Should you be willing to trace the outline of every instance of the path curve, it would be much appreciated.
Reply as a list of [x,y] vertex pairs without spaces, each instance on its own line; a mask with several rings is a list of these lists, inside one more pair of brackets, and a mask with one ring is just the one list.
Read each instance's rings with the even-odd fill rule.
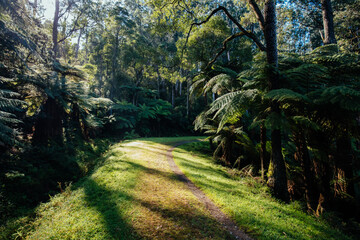
[[190,141],[185,141],[173,143],[171,148],[167,151],[167,159],[171,169],[177,176],[180,181],[184,182],[192,193],[197,197],[199,201],[205,205],[205,207],[216,220],[221,224],[222,224],[225,229],[237,239],[248,240],[253,240],[249,236],[239,229],[235,222],[218,208],[213,201],[206,196],[204,192],[197,187],[195,185],[190,179],[185,176],[185,175],[176,164],[174,160],[172,152],[177,147],[184,144],[199,141],[197,140],[192,140]]

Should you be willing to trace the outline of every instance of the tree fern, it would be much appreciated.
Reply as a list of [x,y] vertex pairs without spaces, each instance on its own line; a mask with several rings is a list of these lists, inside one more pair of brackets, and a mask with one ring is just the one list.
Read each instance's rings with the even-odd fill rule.
[[0,89],[0,146],[7,147],[12,146],[18,142],[17,138],[20,133],[18,130],[19,128],[19,124],[22,123],[14,113],[20,110],[22,106],[25,106],[25,102],[14,97],[19,97],[19,94],[8,90]]

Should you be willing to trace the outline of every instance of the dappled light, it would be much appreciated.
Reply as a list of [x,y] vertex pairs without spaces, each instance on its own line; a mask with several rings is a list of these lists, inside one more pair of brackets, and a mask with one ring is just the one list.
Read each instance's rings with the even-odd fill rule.
[[243,239],[307,239],[359,239],[360,231],[360,0],[243,0],[145,0],[0,0],[0,240],[91,239],[101,240],[116,239]]

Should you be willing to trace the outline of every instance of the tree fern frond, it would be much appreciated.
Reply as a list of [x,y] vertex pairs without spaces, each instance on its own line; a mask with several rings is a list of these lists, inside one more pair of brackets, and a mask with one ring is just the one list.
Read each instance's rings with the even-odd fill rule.
[[316,123],[308,118],[309,117],[303,116],[292,116],[291,118],[295,123],[295,124],[299,125],[304,128],[306,129],[310,129],[315,130],[315,131],[320,130],[320,126]]
[[278,89],[268,92],[265,96],[265,97],[270,99],[279,101],[280,102],[305,102],[307,103],[311,101],[306,95],[303,95],[299,93],[297,93],[289,89]]
[[337,44],[327,44],[329,45],[325,45],[318,47],[311,52],[310,53],[309,55],[319,55],[323,56],[326,55],[330,55],[335,54],[339,52],[339,49]]
[[331,87],[327,88],[320,93],[320,91],[314,92],[309,96],[313,97],[316,104],[332,104],[336,105],[341,108],[350,111],[360,111],[360,92],[354,89],[344,86],[334,86],[336,87]]
[[227,93],[231,88],[232,83],[230,75],[225,74],[219,74],[212,78],[205,84],[204,88],[204,92],[211,92],[220,94],[226,91]]
[[204,87],[206,83],[206,78],[201,78],[196,80],[194,80],[189,90],[191,95],[196,96],[197,96],[197,97],[202,95]]

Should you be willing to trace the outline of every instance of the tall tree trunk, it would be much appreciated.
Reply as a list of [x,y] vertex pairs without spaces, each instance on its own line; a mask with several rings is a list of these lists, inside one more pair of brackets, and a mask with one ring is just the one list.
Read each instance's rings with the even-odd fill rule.
[[174,83],[170,83],[171,85],[171,100],[172,106],[174,109],[175,105],[175,84]]
[[189,94],[190,90],[189,92],[190,88],[190,84],[188,79],[187,82],[186,90],[187,88],[186,97],[186,115],[189,120],[190,106],[189,96],[190,97],[189,95],[190,93]]
[[333,12],[331,2],[331,0],[321,0],[322,12],[323,23],[324,31],[324,35],[323,42],[325,45],[328,44],[336,44],[337,42],[335,36],[333,18]]
[[296,147],[296,151],[295,155],[300,163],[302,169],[305,188],[305,195],[307,206],[309,212],[315,213],[318,203],[319,196],[318,192],[316,188],[317,185],[315,181],[314,171],[308,150],[305,137],[301,129],[294,133],[294,140]]
[[53,52],[54,58],[57,58],[58,56],[58,31],[59,17],[59,13],[60,5],[59,0],[55,0],[55,12],[53,22],[53,30],[52,34],[53,48]]
[[266,146],[267,138],[266,133],[266,129],[264,125],[261,125],[260,128],[260,160],[261,172],[261,176],[262,180],[265,180],[265,169],[267,169],[269,165],[269,160],[267,156]]
[[[280,129],[273,129],[271,133],[272,147],[273,179],[274,177],[274,189],[273,189],[275,197],[284,201],[287,202],[289,201],[289,196],[287,184],[286,168],[282,153],[281,140],[281,133]],[[278,65],[277,35],[276,30],[276,7],[275,0],[265,0],[264,17],[264,28],[263,30],[266,44],[267,52],[267,63],[273,68],[277,69]],[[279,89],[279,77],[277,73],[272,69],[269,74],[269,78],[270,90]],[[276,100],[271,103],[271,111],[277,114],[280,114],[279,104]]]
[[75,54],[75,59],[77,60],[78,59],[78,55],[80,47],[80,42],[83,30],[84,29],[80,29],[80,30],[77,42]]
[[115,44],[112,58],[111,71],[111,84],[112,86],[110,90],[111,98],[115,97],[114,96],[114,94],[116,79],[117,59],[119,50],[119,40],[120,28],[117,28],[117,30],[115,36]]
[[88,45],[89,41],[89,36],[88,31],[86,31],[85,44],[85,60],[87,64],[89,61],[88,57],[89,53],[89,49]]

